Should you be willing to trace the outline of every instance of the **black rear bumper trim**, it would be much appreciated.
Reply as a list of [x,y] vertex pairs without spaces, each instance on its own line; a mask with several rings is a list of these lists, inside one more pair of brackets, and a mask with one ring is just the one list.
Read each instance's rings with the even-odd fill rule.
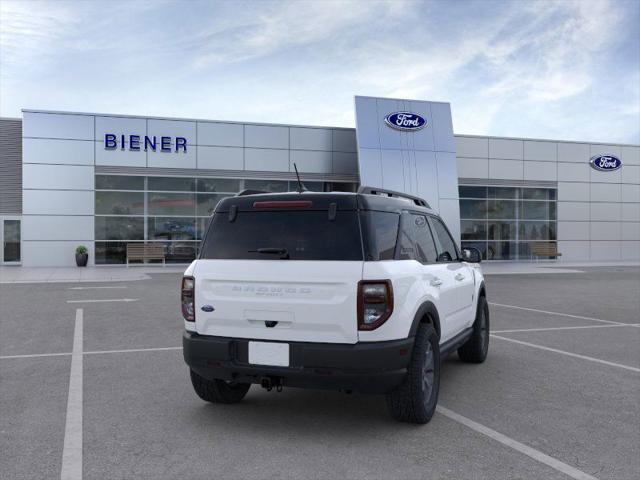
[[[370,393],[385,393],[397,387],[404,378],[413,347],[414,338],[379,342],[365,342],[353,344],[341,344],[298,342],[287,342],[290,347],[290,367],[284,367],[248,364],[248,344],[251,339],[245,339],[199,335],[192,332],[185,332],[183,336],[183,353],[185,361],[197,374],[209,379],[220,379],[246,383],[259,383],[264,376],[277,377],[286,386],[348,390]],[[254,341],[265,341],[260,338]]]

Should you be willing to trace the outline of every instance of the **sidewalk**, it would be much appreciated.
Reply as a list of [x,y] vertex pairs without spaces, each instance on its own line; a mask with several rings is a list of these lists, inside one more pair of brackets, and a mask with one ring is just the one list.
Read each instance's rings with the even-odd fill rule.
[[481,263],[484,274],[491,275],[526,274],[572,273],[582,273],[585,271],[580,268],[591,267],[635,267],[640,269],[640,261],[594,262],[561,262],[553,261],[525,262],[491,261]]
[[144,280],[151,278],[149,274],[176,273],[182,273],[186,269],[186,265],[178,266],[134,266],[128,267],[117,266],[83,267],[31,267],[9,266],[0,266],[0,284],[23,283],[94,282],[129,281]]
[[[22,283],[99,282],[147,280],[151,278],[149,274],[159,274],[168,273],[173,274],[185,272],[186,265],[178,266],[132,266],[128,268],[122,266],[76,267],[32,267],[0,266],[0,284]],[[611,267],[620,266],[640,268],[640,262],[635,261],[615,262],[585,262],[579,263],[546,261],[536,262],[507,262],[496,261],[481,263],[483,272],[488,275],[531,274],[566,273],[583,273],[582,267]]]

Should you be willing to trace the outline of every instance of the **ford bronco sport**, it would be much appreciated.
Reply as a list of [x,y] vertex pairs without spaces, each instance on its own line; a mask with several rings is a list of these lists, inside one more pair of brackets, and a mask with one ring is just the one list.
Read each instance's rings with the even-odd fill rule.
[[356,193],[259,193],[246,191],[218,203],[204,238],[200,256],[187,269],[182,281],[181,300],[184,323],[183,350],[196,394],[207,402],[232,403],[241,401],[253,383],[278,390],[290,386],[385,394],[390,414],[397,420],[415,423],[428,423],[435,411],[439,388],[441,357],[455,350],[464,362],[482,363],[487,355],[489,339],[489,312],[478,250],[469,248],[460,252],[442,219],[421,199],[379,189],[362,188]]

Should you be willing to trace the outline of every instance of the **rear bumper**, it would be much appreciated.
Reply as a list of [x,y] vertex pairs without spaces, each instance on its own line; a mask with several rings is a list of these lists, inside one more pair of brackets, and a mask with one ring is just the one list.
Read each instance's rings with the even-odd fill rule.
[[210,379],[220,379],[245,383],[260,383],[262,378],[267,377],[275,378],[284,386],[341,390],[351,390],[364,393],[385,393],[395,388],[403,381],[411,354],[414,338],[382,342],[343,344],[288,342],[290,346],[290,367],[254,365],[248,363],[248,339],[243,339],[200,335],[186,331],[183,336],[183,353],[185,361],[200,376]]

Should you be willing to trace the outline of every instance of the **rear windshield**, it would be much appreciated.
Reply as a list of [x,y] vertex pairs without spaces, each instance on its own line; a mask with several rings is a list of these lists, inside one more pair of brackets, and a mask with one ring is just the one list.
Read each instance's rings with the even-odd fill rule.
[[329,220],[328,211],[269,211],[255,212],[239,211],[234,221],[230,221],[227,212],[214,215],[205,239],[200,258],[204,259],[297,260],[329,260],[354,261],[363,260],[363,252],[357,211],[338,211],[334,220]]

